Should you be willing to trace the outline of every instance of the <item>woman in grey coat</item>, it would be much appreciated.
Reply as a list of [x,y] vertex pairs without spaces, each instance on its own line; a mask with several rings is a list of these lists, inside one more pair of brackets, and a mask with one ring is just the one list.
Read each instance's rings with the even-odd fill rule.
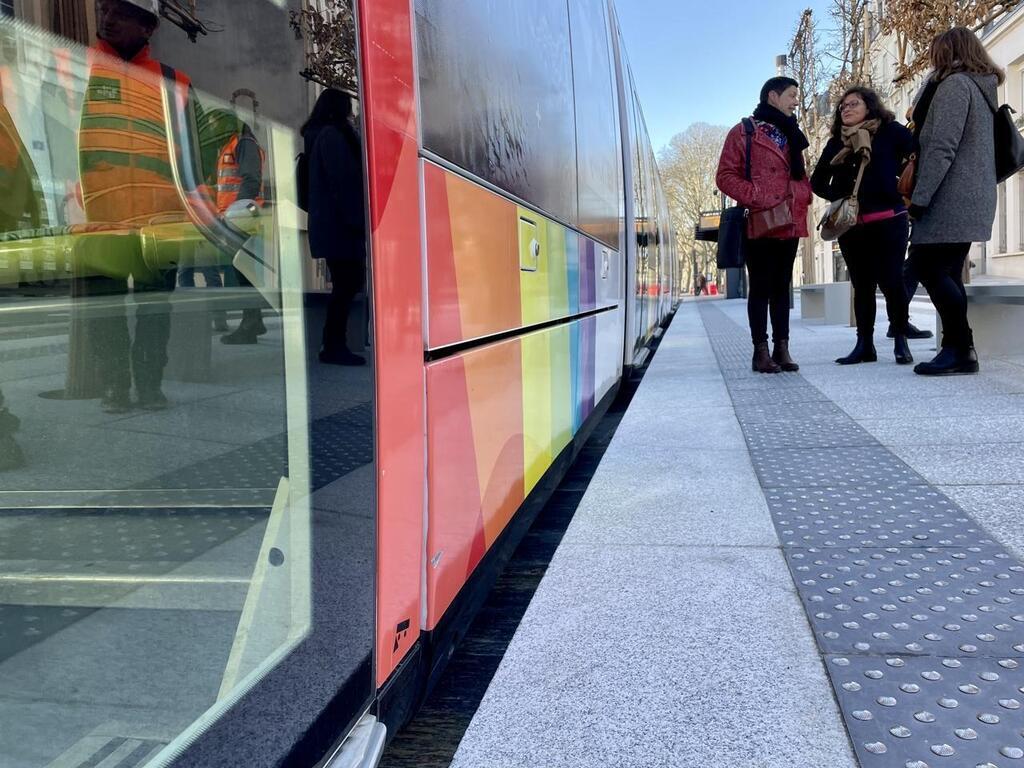
[[989,241],[996,207],[996,181],[993,113],[997,104],[997,86],[1004,81],[1004,72],[995,65],[974,33],[960,26],[935,37],[930,53],[933,72],[913,114],[920,145],[916,182],[909,211],[914,222],[911,235],[910,259],[942,320],[943,334],[940,350],[933,360],[915,366],[915,374],[939,375],[977,373],[979,366],[967,317],[967,299],[962,280],[963,265],[973,242]]

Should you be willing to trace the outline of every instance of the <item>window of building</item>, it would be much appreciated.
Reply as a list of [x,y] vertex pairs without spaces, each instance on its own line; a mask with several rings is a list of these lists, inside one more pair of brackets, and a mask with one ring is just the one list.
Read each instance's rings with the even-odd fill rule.
[[1018,174],[1016,178],[1017,190],[1018,214],[1018,249],[1024,252],[1024,172]]
[[15,15],[14,10],[14,0],[0,0],[0,16],[12,17]]
[[833,280],[836,282],[844,282],[850,280],[848,269],[845,261],[842,257],[838,241],[833,241],[832,246],[833,272]]

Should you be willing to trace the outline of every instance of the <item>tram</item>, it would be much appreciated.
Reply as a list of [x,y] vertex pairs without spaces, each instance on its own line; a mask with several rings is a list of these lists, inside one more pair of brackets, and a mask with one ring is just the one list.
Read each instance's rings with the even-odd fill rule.
[[[349,5],[339,0],[53,0],[16,0],[0,17],[0,658],[0,764],[14,768],[95,765],[116,755],[119,766],[371,766],[433,686],[499,571],[632,369],[645,363],[653,337],[674,311],[675,236],[612,0],[376,0]],[[309,63],[336,41],[315,35],[331,24],[350,25],[364,178],[355,180],[365,203],[367,280],[354,288],[341,331],[354,365],[331,365],[317,352],[334,322],[332,268],[311,253],[296,177],[303,127],[326,80]],[[222,210],[208,204],[223,150],[203,144],[216,113],[260,145],[260,204]],[[161,15],[141,50],[97,50],[97,38],[146,21],[149,5]]]

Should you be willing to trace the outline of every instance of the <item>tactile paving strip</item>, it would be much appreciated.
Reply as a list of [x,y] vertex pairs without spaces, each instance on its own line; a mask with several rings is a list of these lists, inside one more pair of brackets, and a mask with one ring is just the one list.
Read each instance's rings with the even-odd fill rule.
[[960,509],[943,494],[926,485],[911,488],[889,489],[845,488],[774,488],[765,490],[765,498],[772,513],[781,542],[786,547],[821,547],[966,546],[975,543],[985,546],[995,546],[995,542]]
[[[139,484],[136,488],[172,489],[187,488],[200,498],[203,490],[264,488],[274,491],[281,476],[288,475],[285,434],[279,434],[230,451],[203,462],[178,469]],[[311,422],[310,432],[313,490],[318,489],[373,461],[372,407],[368,402]]]
[[131,563],[146,563],[149,570],[156,563],[166,564],[159,572],[171,570],[183,562],[189,562],[267,519],[270,510],[255,508],[211,509],[207,508],[155,509],[145,508],[73,509],[63,508],[51,510],[19,509],[3,510],[0,516],[6,523],[5,534],[0,540],[0,562],[41,562],[47,571],[80,568],[82,563],[104,564],[119,563],[121,568],[133,570]]
[[954,657],[930,657],[910,662],[900,657],[828,656],[828,670],[838,691],[851,737],[863,765],[905,768],[1007,768],[1024,763],[1024,740],[1020,716],[1024,705],[1024,672],[1018,659],[962,659]]
[[730,393],[789,566],[821,651],[858,758],[864,768],[1007,768],[1024,762],[1024,566],[988,535],[971,517],[875,440],[798,374],[765,376],[749,372],[750,347],[746,332],[714,306],[701,305],[700,312]]
[[786,557],[823,650],[828,653],[870,653],[961,656],[1005,656],[1024,653],[1024,567],[1003,550],[991,548],[897,547],[881,549],[851,548],[786,549]]
[[834,414],[823,418],[819,417],[815,418],[804,417],[790,419],[788,428],[782,434],[776,427],[773,421],[753,418],[740,420],[748,444],[751,449],[768,451],[784,448],[800,449],[819,448],[827,448],[876,445],[877,441],[851,419],[844,419]]
[[751,448],[752,461],[762,486],[766,488],[787,487],[833,487],[838,486],[896,488],[911,485],[922,485],[928,482],[880,444],[865,445],[863,436],[857,446],[804,449],[781,448],[763,449]]

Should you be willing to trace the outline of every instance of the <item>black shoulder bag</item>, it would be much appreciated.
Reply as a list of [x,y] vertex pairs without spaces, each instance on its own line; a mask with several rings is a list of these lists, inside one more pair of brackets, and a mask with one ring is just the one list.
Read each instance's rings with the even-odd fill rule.
[[997,183],[1001,183],[1024,168],[1024,140],[1017,128],[1012,116],[1016,111],[1006,103],[998,108],[989,100],[988,96],[977,82],[972,80],[978,88],[993,114],[995,160]]
[[[746,207],[738,205],[727,208],[722,211],[719,228],[716,261],[718,269],[742,268],[745,264],[747,241],[747,221],[748,211]],[[743,118],[742,123],[744,129],[746,157],[745,162],[745,179],[751,181],[751,152],[754,127],[753,122],[748,118]]]

